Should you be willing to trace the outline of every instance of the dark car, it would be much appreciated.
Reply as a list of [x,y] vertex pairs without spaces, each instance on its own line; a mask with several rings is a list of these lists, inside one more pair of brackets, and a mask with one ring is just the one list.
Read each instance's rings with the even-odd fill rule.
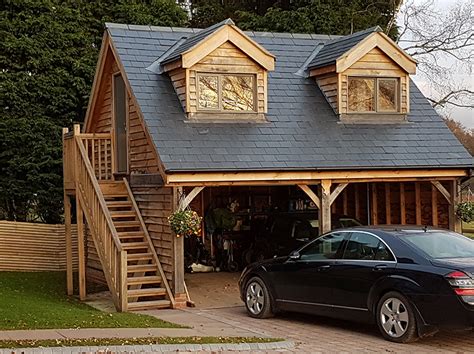
[[335,230],[312,241],[285,257],[281,257],[252,264],[243,271],[239,283],[242,298],[251,317],[266,318],[279,311],[295,311],[377,324],[383,336],[388,340],[405,343],[435,332],[444,327],[465,329],[474,328],[474,241],[459,234],[443,230],[422,228],[358,228]]

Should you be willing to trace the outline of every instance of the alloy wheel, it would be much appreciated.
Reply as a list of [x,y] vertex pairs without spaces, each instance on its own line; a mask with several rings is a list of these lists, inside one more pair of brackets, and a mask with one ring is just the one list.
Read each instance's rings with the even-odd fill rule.
[[408,311],[406,306],[400,299],[391,297],[386,300],[385,301],[380,309],[380,313],[379,314],[383,330],[390,336],[394,338],[399,338],[403,336],[407,331],[409,324],[409,316]]
[[262,286],[256,282],[252,282],[247,286],[246,297],[246,303],[247,307],[252,314],[257,315],[261,313],[264,307],[265,301],[264,296],[264,292]]

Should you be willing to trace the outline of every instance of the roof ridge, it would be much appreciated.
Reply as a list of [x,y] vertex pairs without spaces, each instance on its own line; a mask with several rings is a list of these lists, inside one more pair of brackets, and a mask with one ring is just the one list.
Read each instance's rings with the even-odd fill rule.
[[[181,27],[171,26],[172,27],[163,26],[141,25],[133,25],[127,24],[106,22],[104,26],[108,29],[141,30],[155,32],[155,31],[162,32],[176,32],[193,33],[192,36],[210,28]],[[345,36],[338,35],[314,33],[301,33],[279,32],[250,31],[249,31],[242,31],[246,34],[252,36],[264,37],[283,38],[305,39],[334,40]],[[226,20],[234,21],[229,19]]]

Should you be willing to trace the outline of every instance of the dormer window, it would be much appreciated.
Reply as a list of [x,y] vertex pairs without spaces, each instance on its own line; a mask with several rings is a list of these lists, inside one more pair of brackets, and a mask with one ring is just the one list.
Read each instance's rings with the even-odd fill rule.
[[348,77],[348,113],[374,113],[378,112],[387,113],[395,113],[399,112],[398,94],[399,80],[395,78],[355,77]]
[[255,112],[255,82],[254,75],[236,74],[225,74],[203,73],[198,73],[198,111],[214,111]]
[[416,74],[416,62],[377,27],[370,29],[335,39],[317,47],[314,52],[308,65],[309,76],[314,77],[321,91],[341,121],[349,123],[394,123],[406,121],[406,117],[410,110],[410,99],[409,94],[410,74]]
[[267,113],[267,90],[268,72],[274,70],[275,56],[235,26],[230,19],[200,31],[190,37],[179,40],[161,57],[147,69],[160,74],[168,73],[175,90],[189,121],[196,122],[210,121],[214,122],[225,121],[266,122],[265,113]]

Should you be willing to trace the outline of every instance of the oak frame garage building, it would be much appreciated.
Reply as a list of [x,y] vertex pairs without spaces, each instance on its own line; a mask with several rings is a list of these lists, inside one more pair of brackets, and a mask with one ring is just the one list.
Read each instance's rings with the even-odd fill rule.
[[[377,27],[342,37],[302,34],[242,32],[230,19],[206,29],[176,28],[107,24],[84,127],[64,131],[64,175],[66,227],[71,228],[71,197],[76,200],[78,226],[79,248],[79,286],[81,299],[86,296],[86,280],[107,283],[118,310],[177,307],[186,305],[183,240],[172,234],[167,218],[177,207],[190,205],[202,215],[212,202],[238,199],[242,210],[252,211],[277,206],[282,209],[300,199],[318,216],[320,233],[331,231],[331,215],[346,215],[370,224],[432,225],[460,231],[454,213],[460,180],[470,176],[474,160],[449,130],[409,77],[416,72],[416,62]],[[68,291],[72,293],[71,235],[67,242],[69,256]]]

